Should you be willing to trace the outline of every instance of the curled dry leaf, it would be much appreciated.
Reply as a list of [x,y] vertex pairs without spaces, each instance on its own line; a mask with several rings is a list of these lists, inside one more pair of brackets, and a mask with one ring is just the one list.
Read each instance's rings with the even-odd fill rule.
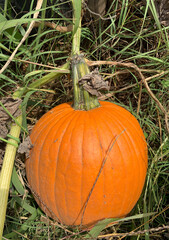
[[103,77],[100,75],[98,69],[95,69],[95,70],[88,74],[82,77],[79,81],[79,85],[82,85],[84,89],[92,95],[98,96],[102,96],[101,95],[100,91],[109,90],[108,82],[106,81],[104,81]]

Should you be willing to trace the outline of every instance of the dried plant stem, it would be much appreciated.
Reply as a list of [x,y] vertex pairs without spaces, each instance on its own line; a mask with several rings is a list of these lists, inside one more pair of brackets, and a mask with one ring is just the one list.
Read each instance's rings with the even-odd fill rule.
[[120,237],[135,236],[142,235],[149,232],[149,233],[153,233],[161,231],[165,231],[169,229],[169,224],[168,226],[164,226],[156,228],[147,229],[138,231],[137,232],[121,233],[115,233],[103,235],[98,236],[98,239],[109,239],[113,237]]
[[[38,21],[38,22],[36,21],[33,26],[33,28],[36,28],[42,25],[43,22],[44,24],[44,26],[51,28],[62,33],[69,32],[71,32],[73,28],[73,25],[64,26],[58,25],[53,22],[48,22]],[[22,26],[26,27],[28,24],[26,23]]]
[[125,67],[135,69],[138,73],[140,78],[144,85],[147,90],[147,91],[150,96],[156,103],[164,115],[165,116],[165,120],[166,128],[169,134],[169,123],[168,121],[169,115],[163,106],[153,93],[149,87],[149,86],[144,76],[138,66],[132,63],[125,63],[113,61],[87,61],[87,64],[90,66],[101,65],[103,64],[108,65],[112,65],[121,67]]
[[[113,96],[115,93],[125,91],[138,85],[138,83],[134,83],[136,84],[131,84],[116,91],[110,92],[99,97],[98,99],[100,100],[104,100]],[[154,75],[145,79],[145,81],[149,81],[153,79],[154,78],[156,78],[168,73],[169,73],[169,71],[162,71],[161,73],[157,74]],[[119,71],[115,73],[110,75],[109,77],[115,76],[118,74],[125,74],[130,71]],[[105,77],[106,80],[108,77]],[[142,81],[138,82],[141,83],[141,82]],[[142,69],[141,70],[142,72]]]

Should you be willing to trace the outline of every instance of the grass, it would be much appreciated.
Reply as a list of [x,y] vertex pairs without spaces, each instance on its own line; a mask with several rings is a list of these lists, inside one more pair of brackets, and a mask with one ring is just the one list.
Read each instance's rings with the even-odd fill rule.
[[[106,100],[112,101],[126,108],[138,119],[147,139],[149,151],[149,164],[145,187],[137,204],[130,214],[131,218],[106,228],[103,221],[101,227],[97,226],[91,231],[92,237],[100,239],[107,236],[116,239],[148,240],[153,239],[167,239],[168,230],[163,231],[160,227],[167,226],[169,219],[169,199],[168,195],[169,179],[168,173],[169,169],[169,141],[163,114],[155,102],[150,96],[143,84],[142,89],[139,84],[140,80],[137,72],[129,68],[106,65],[100,65],[99,70],[110,83],[110,95]],[[126,63],[131,62],[137,65],[148,81],[149,87],[168,112],[169,100],[168,59],[169,43],[168,36],[169,26],[161,26],[152,0],[145,5],[141,1],[129,0],[114,0],[106,16],[110,20],[86,21],[85,16],[82,25],[82,38],[81,49],[88,59],[95,61],[102,60],[121,61]],[[18,87],[23,88],[48,74],[45,70],[51,71],[64,64],[66,59],[70,57],[71,47],[71,32],[61,33],[42,25],[33,31],[18,51],[9,67],[0,75],[0,98],[11,96]],[[4,233],[4,239],[82,239],[88,236],[86,232],[68,228],[49,220],[38,207],[28,187],[25,175],[24,158],[18,154],[16,159],[12,177]],[[73,100],[73,94],[71,77],[67,74],[36,91],[36,88],[32,88],[32,92],[25,95],[23,99],[25,103],[24,112],[24,125],[29,131],[38,119],[51,108],[63,102]],[[7,18],[8,28],[0,29],[0,66],[2,67],[21,40],[25,33],[27,27],[23,27],[20,23],[31,21],[33,11],[22,16],[16,24],[11,13],[10,1],[5,1],[5,8],[1,12],[0,19]],[[41,16],[41,20],[52,21],[59,25],[67,26],[71,23],[71,19],[65,18],[60,11],[61,5],[56,0],[53,6],[47,8],[45,0]],[[53,18],[45,18],[46,11],[51,9]],[[135,235],[129,236],[130,231],[136,231]],[[6,144],[0,143],[2,150]],[[20,137],[24,138],[24,131]],[[139,218],[133,216],[141,214]],[[141,96],[141,101],[139,104],[139,96]],[[148,14],[150,9],[152,16]]]

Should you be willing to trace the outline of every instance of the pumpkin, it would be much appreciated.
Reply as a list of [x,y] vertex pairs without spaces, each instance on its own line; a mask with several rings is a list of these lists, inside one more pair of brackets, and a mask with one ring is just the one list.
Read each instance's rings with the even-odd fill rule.
[[99,107],[91,109],[87,111],[77,110],[73,108],[72,103],[65,103],[57,106],[44,115],[37,123],[34,127],[30,136],[33,146],[30,152],[30,156],[26,161],[26,172],[28,181],[36,200],[45,213],[50,217],[64,224],[74,226],[79,225],[90,226],[103,219],[108,218],[117,218],[125,216],[132,210],[139,198],[143,188],[145,180],[147,168],[147,146],[143,132],[136,118],[129,112],[123,108],[113,103],[101,101]]

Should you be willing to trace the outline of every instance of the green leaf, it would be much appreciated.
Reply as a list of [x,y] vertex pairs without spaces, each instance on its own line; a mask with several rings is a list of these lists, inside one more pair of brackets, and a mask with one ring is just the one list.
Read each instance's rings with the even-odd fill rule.
[[24,76],[24,81],[26,81],[26,79],[35,75],[42,73],[44,73],[44,70],[37,70],[30,72]]
[[4,61],[8,60],[9,56],[8,56],[4,54],[0,53],[0,61]]
[[21,25],[25,23],[29,23],[34,20],[39,20],[37,19],[15,19],[13,20],[5,20],[1,22],[0,23],[0,33],[5,30],[9,28],[16,27],[17,25]]
[[0,44],[0,48],[1,48],[8,52],[11,52],[8,48],[1,43]]
[[27,211],[32,214],[36,211],[36,208],[33,207],[29,205],[26,201],[27,200],[23,200],[17,196],[15,196],[13,197],[18,204]]
[[34,221],[36,219],[37,215],[37,210],[35,210],[32,214],[24,223],[21,227],[20,232],[25,231],[28,229],[29,226],[30,228],[29,223],[30,221]]
[[8,81],[9,83],[17,85],[16,84],[16,82],[15,81],[11,79],[7,76],[3,74],[0,74],[0,81],[1,79],[6,80],[4,82]]
[[22,124],[25,129],[28,130],[27,127],[26,111],[28,101],[31,95],[35,92],[37,91],[34,90],[32,91],[31,91],[26,94],[22,103],[22,112],[23,120]]
[[101,231],[106,228],[106,226],[114,222],[120,222],[133,220],[143,218],[154,215],[156,213],[146,213],[144,214],[139,214],[132,216],[124,218],[113,218],[105,219],[97,223],[85,237],[85,238],[89,239],[87,238],[94,239],[92,238],[97,238]]
[[19,194],[24,195],[25,191],[23,187],[23,186],[20,181],[17,173],[15,167],[13,168],[12,179],[12,183],[18,192]]
[[0,22],[7,21],[7,20],[4,16],[4,14],[3,16],[0,12]]
[[96,226],[94,226],[91,230],[85,237],[85,238],[89,239],[87,238],[94,239],[92,238],[97,238],[101,231],[109,224],[115,221],[117,222],[118,218],[116,219],[110,218],[112,219],[105,219],[97,223]]
[[161,85],[162,83],[163,87],[168,89],[169,87],[169,80],[167,79],[166,79],[162,81],[161,80]]

